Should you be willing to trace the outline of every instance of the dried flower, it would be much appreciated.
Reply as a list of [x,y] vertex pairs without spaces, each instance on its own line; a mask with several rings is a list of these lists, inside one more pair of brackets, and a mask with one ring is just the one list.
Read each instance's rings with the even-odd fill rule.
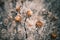
[[40,21],[37,21],[36,23],[36,27],[42,27],[43,25],[44,24]]
[[29,18],[32,14],[32,11],[30,10],[27,11],[27,15]]
[[20,12],[20,6],[16,6],[16,11],[19,12]]
[[57,34],[56,33],[53,33],[52,32],[51,37],[55,39],[57,36]]
[[17,22],[21,22],[21,17],[19,13],[15,18],[16,23]]

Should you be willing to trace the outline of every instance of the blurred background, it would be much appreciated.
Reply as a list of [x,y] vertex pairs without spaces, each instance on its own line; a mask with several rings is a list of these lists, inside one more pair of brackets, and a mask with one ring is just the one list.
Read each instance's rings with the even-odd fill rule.
[[[60,40],[60,0],[0,0],[0,40]],[[30,11],[31,14],[27,14],[27,11]],[[42,22],[39,22],[37,25],[37,21],[40,21]]]

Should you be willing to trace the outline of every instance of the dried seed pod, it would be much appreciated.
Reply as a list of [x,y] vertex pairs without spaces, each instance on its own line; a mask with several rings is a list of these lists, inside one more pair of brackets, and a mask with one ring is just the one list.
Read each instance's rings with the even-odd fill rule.
[[16,23],[17,22],[21,22],[21,17],[19,13],[15,18]]
[[48,12],[48,17],[51,17],[53,15],[52,12]]
[[58,18],[54,16],[53,17],[51,21],[56,21]]
[[53,12],[48,12],[48,17],[51,18],[51,21],[55,21],[58,20],[58,17],[55,16],[51,13]]
[[16,11],[19,12],[20,12],[20,6],[16,6]]
[[7,25],[8,24],[8,20],[7,17],[4,21],[4,24]]
[[29,18],[32,14],[32,11],[30,10],[27,11],[27,15]]
[[53,33],[52,32],[51,37],[55,39],[57,36],[57,34],[56,33]]
[[36,27],[42,27],[43,25],[44,24],[40,21],[37,21],[36,23]]

